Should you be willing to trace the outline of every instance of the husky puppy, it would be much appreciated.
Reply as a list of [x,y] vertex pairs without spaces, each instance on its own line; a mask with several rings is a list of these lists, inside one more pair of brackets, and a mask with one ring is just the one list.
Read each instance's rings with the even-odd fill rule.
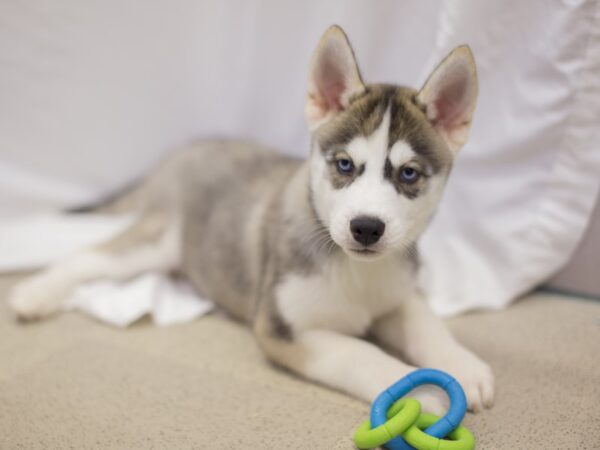
[[[136,223],[111,241],[66,259],[17,285],[9,298],[13,309],[21,319],[37,319],[55,312],[78,284],[97,279],[126,279],[151,270],[174,271],[188,278],[200,294],[217,302],[228,314],[251,325],[258,343],[272,361],[311,380],[370,402],[383,389],[419,366],[439,368],[452,374],[463,384],[471,411],[492,406],[494,390],[491,368],[455,340],[442,321],[430,312],[417,285],[416,242],[437,207],[455,156],[466,141],[478,93],[476,70],[471,51],[465,46],[458,47],[443,60],[419,91],[395,85],[364,84],[346,34],[337,26],[331,26],[320,40],[310,67],[305,113],[311,133],[310,157],[302,162],[251,144],[225,141],[198,142],[176,152],[135,188],[97,209],[115,214],[136,212]],[[438,412],[444,408],[443,400],[430,392],[420,393],[425,409]]]

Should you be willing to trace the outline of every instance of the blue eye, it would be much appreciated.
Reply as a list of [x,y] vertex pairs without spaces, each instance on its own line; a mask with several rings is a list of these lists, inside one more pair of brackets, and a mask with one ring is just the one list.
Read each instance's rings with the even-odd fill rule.
[[411,184],[415,182],[419,179],[420,175],[418,171],[415,169],[411,167],[403,167],[400,172],[400,180],[405,183]]
[[339,173],[344,174],[350,174],[352,173],[354,169],[354,165],[351,159],[346,158],[342,158],[337,160],[336,161],[336,166]]

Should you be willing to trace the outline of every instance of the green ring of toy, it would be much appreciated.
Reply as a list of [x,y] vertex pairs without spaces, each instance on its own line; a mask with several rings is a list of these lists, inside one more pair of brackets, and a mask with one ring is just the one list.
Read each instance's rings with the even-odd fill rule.
[[402,437],[414,448],[424,450],[472,450],[475,445],[475,440],[473,435],[468,429],[463,426],[459,426],[444,439],[439,439],[429,435],[422,431],[440,419],[433,414],[421,414],[415,424],[403,433]]
[[421,406],[419,402],[411,398],[403,398],[394,404],[388,413],[388,421],[382,425],[372,429],[369,419],[359,426],[354,435],[354,442],[359,449],[371,449],[380,446],[409,429],[412,425],[416,423],[421,411]]

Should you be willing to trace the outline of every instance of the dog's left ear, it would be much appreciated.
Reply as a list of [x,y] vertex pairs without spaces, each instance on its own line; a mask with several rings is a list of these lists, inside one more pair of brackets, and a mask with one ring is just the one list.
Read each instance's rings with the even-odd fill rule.
[[417,96],[418,102],[424,106],[427,117],[445,140],[454,154],[466,143],[478,95],[478,83],[475,62],[469,46],[460,46],[453,50],[438,66],[429,77],[424,86]]
[[352,96],[363,91],[365,87],[362,81],[353,52],[347,37],[342,29],[338,25],[333,25],[325,32],[318,45],[311,62],[309,74],[307,98],[305,113],[310,130],[313,130],[329,120],[339,112],[347,107]]

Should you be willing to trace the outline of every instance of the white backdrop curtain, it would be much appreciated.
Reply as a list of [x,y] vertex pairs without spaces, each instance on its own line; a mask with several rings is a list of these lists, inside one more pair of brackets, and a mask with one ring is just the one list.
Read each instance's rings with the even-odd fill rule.
[[439,212],[422,242],[424,286],[435,310],[446,315],[481,307],[499,308],[550,276],[566,263],[584,231],[598,191],[600,180],[600,126],[600,12],[598,0],[481,2],[476,0],[428,1],[279,1],[275,0],[203,1],[188,0],[51,2],[32,0],[0,3],[0,268],[7,270],[41,266],[123,226],[94,218],[67,218],[49,213],[93,201],[136,179],[174,146],[199,137],[225,136],[253,139],[291,154],[306,155],[309,141],[303,117],[307,64],[317,39],[330,23],[340,23],[351,37],[365,80],[419,86],[433,66],[455,45],[469,43],[476,57],[480,78],[480,100],[469,144],[461,151]]

